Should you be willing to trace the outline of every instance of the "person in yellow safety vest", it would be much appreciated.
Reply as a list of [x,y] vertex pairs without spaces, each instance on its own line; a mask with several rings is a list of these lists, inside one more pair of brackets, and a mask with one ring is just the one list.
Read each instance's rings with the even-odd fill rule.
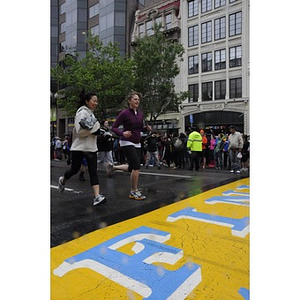
[[202,154],[202,138],[201,134],[197,131],[195,127],[193,127],[191,128],[192,132],[189,134],[187,144],[188,151],[192,152],[191,153],[190,162],[190,168],[187,170],[193,171],[195,165],[195,170],[198,171],[199,169],[200,162],[200,158]]

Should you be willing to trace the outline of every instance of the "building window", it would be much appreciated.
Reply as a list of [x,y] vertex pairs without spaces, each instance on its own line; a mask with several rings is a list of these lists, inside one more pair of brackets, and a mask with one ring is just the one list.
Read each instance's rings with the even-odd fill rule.
[[95,25],[97,26],[91,27],[90,31],[91,29],[91,33],[93,36],[98,35],[99,35],[99,25]]
[[201,13],[204,13],[212,10],[212,0],[201,0]]
[[236,98],[241,98],[242,96],[242,78],[233,78],[235,79],[230,79],[230,97],[231,99]]
[[155,24],[159,25],[162,24],[162,17],[159,17],[155,18]]
[[226,50],[224,49],[220,50],[215,51],[215,70],[225,69],[226,67]]
[[188,90],[190,95],[189,96],[188,102],[196,102],[198,101],[199,91],[199,85],[197,84],[193,84],[188,86]]
[[172,20],[172,15],[171,14],[167,14],[165,17],[166,29],[170,29],[171,28]]
[[140,38],[144,36],[145,34],[145,25],[144,24],[140,24],[138,28],[139,28],[139,36]]
[[212,40],[212,21],[208,21],[210,22],[202,23],[201,26],[201,43],[205,43],[213,41]]
[[205,72],[212,71],[212,52],[207,52],[209,53],[203,53],[201,56],[201,60],[202,72]]
[[152,19],[151,21],[147,21],[146,24],[146,32],[147,36],[150,36],[154,34],[152,22]]
[[189,56],[188,59],[188,74],[191,75],[189,74],[194,74],[198,73],[199,58],[198,55],[193,55],[195,56]]
[[64,22],[60,24],[60,33],[62,33],[66,31],[66,22]]
[[229,3],[232,3],[238,1],[236,0],[229,0]]
[[237,46],[229,49],[229,57],[230,55],[229,66],[230,68],[235,67],[242,66],[242,46]]
[[188,30],[188,45],[189,47],[193,46],[198,45],[199,40],[198,25],[194,25],[196,26],[189,27]]
[[215,81],[215,100],[224,99],[225,99],[226,93],[226,80],[221,80],[219,81]]
[[77,21],[77,10],[75,10],[71,11],[72,12],[66,14],[66,25],[67,27],[71,25],[76,23]]
[[218,8],[222,6],[226,5],[226,0],[215,0],[215,4],[214,8]]
[[188,16],[189,18],[194,16],[198,15],[198,0],[194,0],[189,2],[188,3]]
[[120,27],[125,27],[125,23],[126,23],[125,19],[125,15],[124,12],[120,12],[116,11],[115,14],[115,19],[114,17],[115,23],[114,25]]
[[64,3],[60,5],[60,9],[59,13],[62,14],[66,12],[66,3]]
[[108,14],[104,15],[99,18],[100,30],[100,32],[102,32],[114,26],[114,21],[115,17],[114,12],[109,12]]
[[98,3],[94,5],[89,8],[89,18],[91,18],[99,14],[99,3]]
[[206,83],[202,83],[202,101],[208,101],[212,100],[212,82],[204,82]]
[[242,33],[242,12],[237,12],[239,13],[236,13],[229,15],[229,36],[232,36],[237,35]]
[[226,37],[226,18],[224,17],[217,19],[214,22],[214,30],[215,40],[217,40],[222,39]]

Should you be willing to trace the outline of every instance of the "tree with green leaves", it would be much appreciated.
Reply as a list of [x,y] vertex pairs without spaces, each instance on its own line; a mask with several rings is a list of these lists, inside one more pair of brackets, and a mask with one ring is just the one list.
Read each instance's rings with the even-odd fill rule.
[[98,36],[90,36],[87,40],[88,46],[88,50],[85,57],[80,60],[78,54],[74,55],[66,54],[62,62],[55,67],[51,69],[51,76],[58,84],[60,88],[58,92],[58,105],[64,109],[68,115],[74,115],[76,111],[80,92],[84,90],[87,92],[93,92],[97,94],[99,104],[94,114],[99,118],[104,119],[109,116],[116,114],[116,111],[122,107],[122,103],[133,85],[133,73],[132,60],[124,58],[120,54],[119,49],[117,44],[108,43],[105,47],[102,41],[100,41]]
[[160,31],[161,26],[157,25],[154,28],[154,34],[150,36],[145,36],[136,40],[135,50],[132,56],[134,63],[135,85],[135,89],[143,94],[143,98],[142,105],[144,114],[149,116],[151,122],[155,121],[159,115],[163,114],[168,111],[178,111],[178,107],[181,102],[188,97],[188,91],[175,92],[174,78],[179,74],[180,69],[177,63],[178,61],[182,61],[182,57],[184,53],[184,48],[182,44],[167,39],[164,33]]

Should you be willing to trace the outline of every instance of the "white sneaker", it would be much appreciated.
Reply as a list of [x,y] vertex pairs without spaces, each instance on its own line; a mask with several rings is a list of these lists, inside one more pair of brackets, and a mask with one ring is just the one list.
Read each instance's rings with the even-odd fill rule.
[[61,177],[59,177],[58,184],[58,188],[59,192],[62,192],[60,193],[64,192],[65,188],[65,184],[63,184],[63,180],[64,178],[62,175]]
[[141,192],[137,190],[138,191],[134,191],[130,192],[129,197],[130,198],[136,200],[145,200],[146,198]]
[[231,170],[230,173],[234,173],[234,170]]
[[241,173],[240,170],[237,170],[236,173],[239,174]]
[[94,204],[94,206],[97,205],[106,200],[106,197],[102,194],[100,194],[94,198],[93,206]]

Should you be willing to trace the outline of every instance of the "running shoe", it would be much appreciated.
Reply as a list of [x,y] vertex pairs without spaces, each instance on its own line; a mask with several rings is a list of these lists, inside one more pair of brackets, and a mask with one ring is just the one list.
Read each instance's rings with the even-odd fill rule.
[[102,194],[100,194],[94,198],[93,206],[94,204],[94,206],[100,204],[100,203],[104,203],[106,199],[106,197]]
[[145,196],[141,194],[141,192],[137,190],[138,191],[134,191],[130,192],[129,197],[130,198],[134,200],[145,200],[146,197]]
[[58,188],[59,192],[62,192],[60,193],[64,192],[65,188],[65,184],[63,184],[63,178],[64,178],[62,175],[61,177],[59,177],[58,184]]

